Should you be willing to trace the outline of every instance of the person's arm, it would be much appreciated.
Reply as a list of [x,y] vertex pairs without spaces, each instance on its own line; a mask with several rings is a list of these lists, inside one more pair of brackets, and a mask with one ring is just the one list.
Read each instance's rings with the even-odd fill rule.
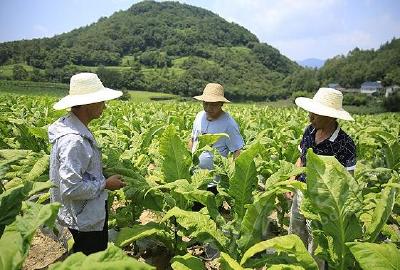
[[356,166],[356,147],[353,141],[350,139],[343,148],[344,149],[347,151],[345,152],[341,155],[346,157],[346,158],[344,162],[345,167],[348,172],[354,177],[354,173]]
[[296,162],[295,165],[297,167],[303,167],[303,164],[300,157],[299,157]]
[[[77,135],[71,135],[60,138],[59,145],[60,146],[59,153],[60,169],[59,167],[60,183],[60,193],[62,198],[70,200],[86,200],[95,198],[106,188],[106,181],[104,179],[91,179],[92,176],[86,173],[90,161],[93,155],[93,151],[89,143],[81,137]],[[115,182],[115,180],[111,180],[111,182]],[[110,185],[113,187],[116,185]]]
[[239,149],[233,152],[233,158],[235,159],[240,155],[241,149]]
[[226,133],[228,134],[229,138],[228,140],[227,138],[227,146],[230,152],[233,153],[233,158],[236,159],[240,154],[241,150],[244,146],[244,142],[239,130],[239,128],[236,122],[232,119],[233,120],[228,127]]
[[188,141],[188,145],[187,146],[189,151],[192,151],[193,145],[193,137],[191,137]]
[[[292,199],[294,195],[294,193],[290,191],[291,192],[286,192],[285,195],[286,198],[290,200],[292,200]],[[297,167],[303,167],[303,164],[300,157],[299,157],[296,162],[295,165]],[[293,176],[289,179],[291,180],[295,180],[296,176]]]
[[199,117],[200,113],[198,113],[195,118],[194,122],[193,123],[191,135],[190,135],[191,137],[189,138],[187,146],[189,151],[193,153],[194,149],[193,150],[194,143],[197,138],[198,134],[198,132],[199,126],[198,128]]

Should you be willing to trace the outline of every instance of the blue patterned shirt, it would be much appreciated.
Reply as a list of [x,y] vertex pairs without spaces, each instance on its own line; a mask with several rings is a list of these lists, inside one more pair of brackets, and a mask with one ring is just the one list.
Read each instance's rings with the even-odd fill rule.
[[[355,169],[356,161],[356,148],[354,143],[352,139],[337,125],[336,129],[331,136],[318,144],[316,144],[315,139],[315,135],[317,130],[310,124],[305,130],[300,145],[301,152],[301,156],[300,156],[303,166],[306,166],[306,154],[308,149],[312,148],[314,153],[319,155],[330,156],[334,156],[348,171],[352,171]],[[305,182],[306,178],[304,174],[303,174],[298,177],[298,180]]]

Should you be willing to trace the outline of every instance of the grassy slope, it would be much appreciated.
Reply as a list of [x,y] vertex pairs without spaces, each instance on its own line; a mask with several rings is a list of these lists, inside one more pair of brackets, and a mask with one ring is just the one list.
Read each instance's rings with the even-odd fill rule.
[[[65,96],[68,92],[68,85],[59,83],[36,82],[26,81],[4,81],[0,80],[0,95],[5,94],[29,95],[34,96],[46,96],[61,97]],[[178,96],[170,94],[152,92],[140,91],[128,91],[133,101],[144,102],[153,100],[172,99],[177,99]]]

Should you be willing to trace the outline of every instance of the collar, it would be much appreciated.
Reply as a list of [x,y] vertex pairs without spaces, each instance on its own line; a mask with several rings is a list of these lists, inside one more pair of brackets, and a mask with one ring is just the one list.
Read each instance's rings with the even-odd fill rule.
[[76,130],[79,134],[88,139],[95,142],[95,140],[92,133],[89,130],[80,120],[74,113],[70,112],[68,116],[71,127]]
[[334,142],[338,136],[340,129],[339,123],[338,125],[337,123],[337,127],[336,129],[333,133],[329,139],[329,141]]
[[[336,129],[329,138],[328,140],[331,142],[333,142],[337,139],[340,129],[339,123],[338,125],[337,123],[337,127]],[[316,130],[314,127],[312,127],[311,134],[315,134]]]
[[207,116],[207,114],[204,110],[203,113],[204,111],[204,116],[207,122],[214,122],[218,120],[223,118],[226,113],[225,111],[222,111],[220,115],[219,114],[218,118],[213,119],[209,119]]

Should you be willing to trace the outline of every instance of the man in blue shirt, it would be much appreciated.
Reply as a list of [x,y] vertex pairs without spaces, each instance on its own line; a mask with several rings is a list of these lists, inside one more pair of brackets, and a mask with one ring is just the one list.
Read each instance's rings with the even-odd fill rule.
[[[244,145],[244,142],[237,124],[230,114],[222,110],[223,104],[231,102],[224,97],[224,89],[222,85],[215,83],[208,83],[205,88],[202,95],[193,97],[196,99],[202,101],[204,110],[199,112],[194,120],[192,134],[188,146],[193,153],[196,149],[198,144],[198,136],[205,134],[210,134],[225,133],[230,137],[221,137],[213,146],[213,148],[217,149],[220,154],[225,157],[231,152],[236,159]],[[199,157],[199,168],[206,169],[212,170],[214,168],[213,161],[213,154],[208,151],[203,151]],[[218,184],[215,181],[209,184],[209,187],[214,187]]]
[[[231,102],[224,97],[224,90],[223,86],[217,83],[208,83],[204,89],[202,95],[193,97],[203,102],[203,111],[201,111],[197,114],[193,124],[192,134],[188,144],[189,149],[193,152],[196,151],[198,143],[198,139],[200,135],[209,134],[226,133],[229,137],[221,137],[212,147],[218,150],[218,151],[222,156],[227,157],[229,153],[232,153],[234,158],[238,157],[244,145],[244,142],[239,129],[238,125],[235,120],[231,117],[229,113],[222,111],[223,103],[227,103]],[[199,157],[199,167],[202,169],[206,169],[210,170],[214,169],[213,153],[204,150]],[[218,254],[218,250],[208,244],[204,247],[207,259],[214,259]],[[208,184],[207,190],[217,194],[218,192],[216,187],[219,181],[219,177],[215,177],[213,181]],[[198,211],[204,206],[199,203],[195,203],[192,208],[193,211]]]

